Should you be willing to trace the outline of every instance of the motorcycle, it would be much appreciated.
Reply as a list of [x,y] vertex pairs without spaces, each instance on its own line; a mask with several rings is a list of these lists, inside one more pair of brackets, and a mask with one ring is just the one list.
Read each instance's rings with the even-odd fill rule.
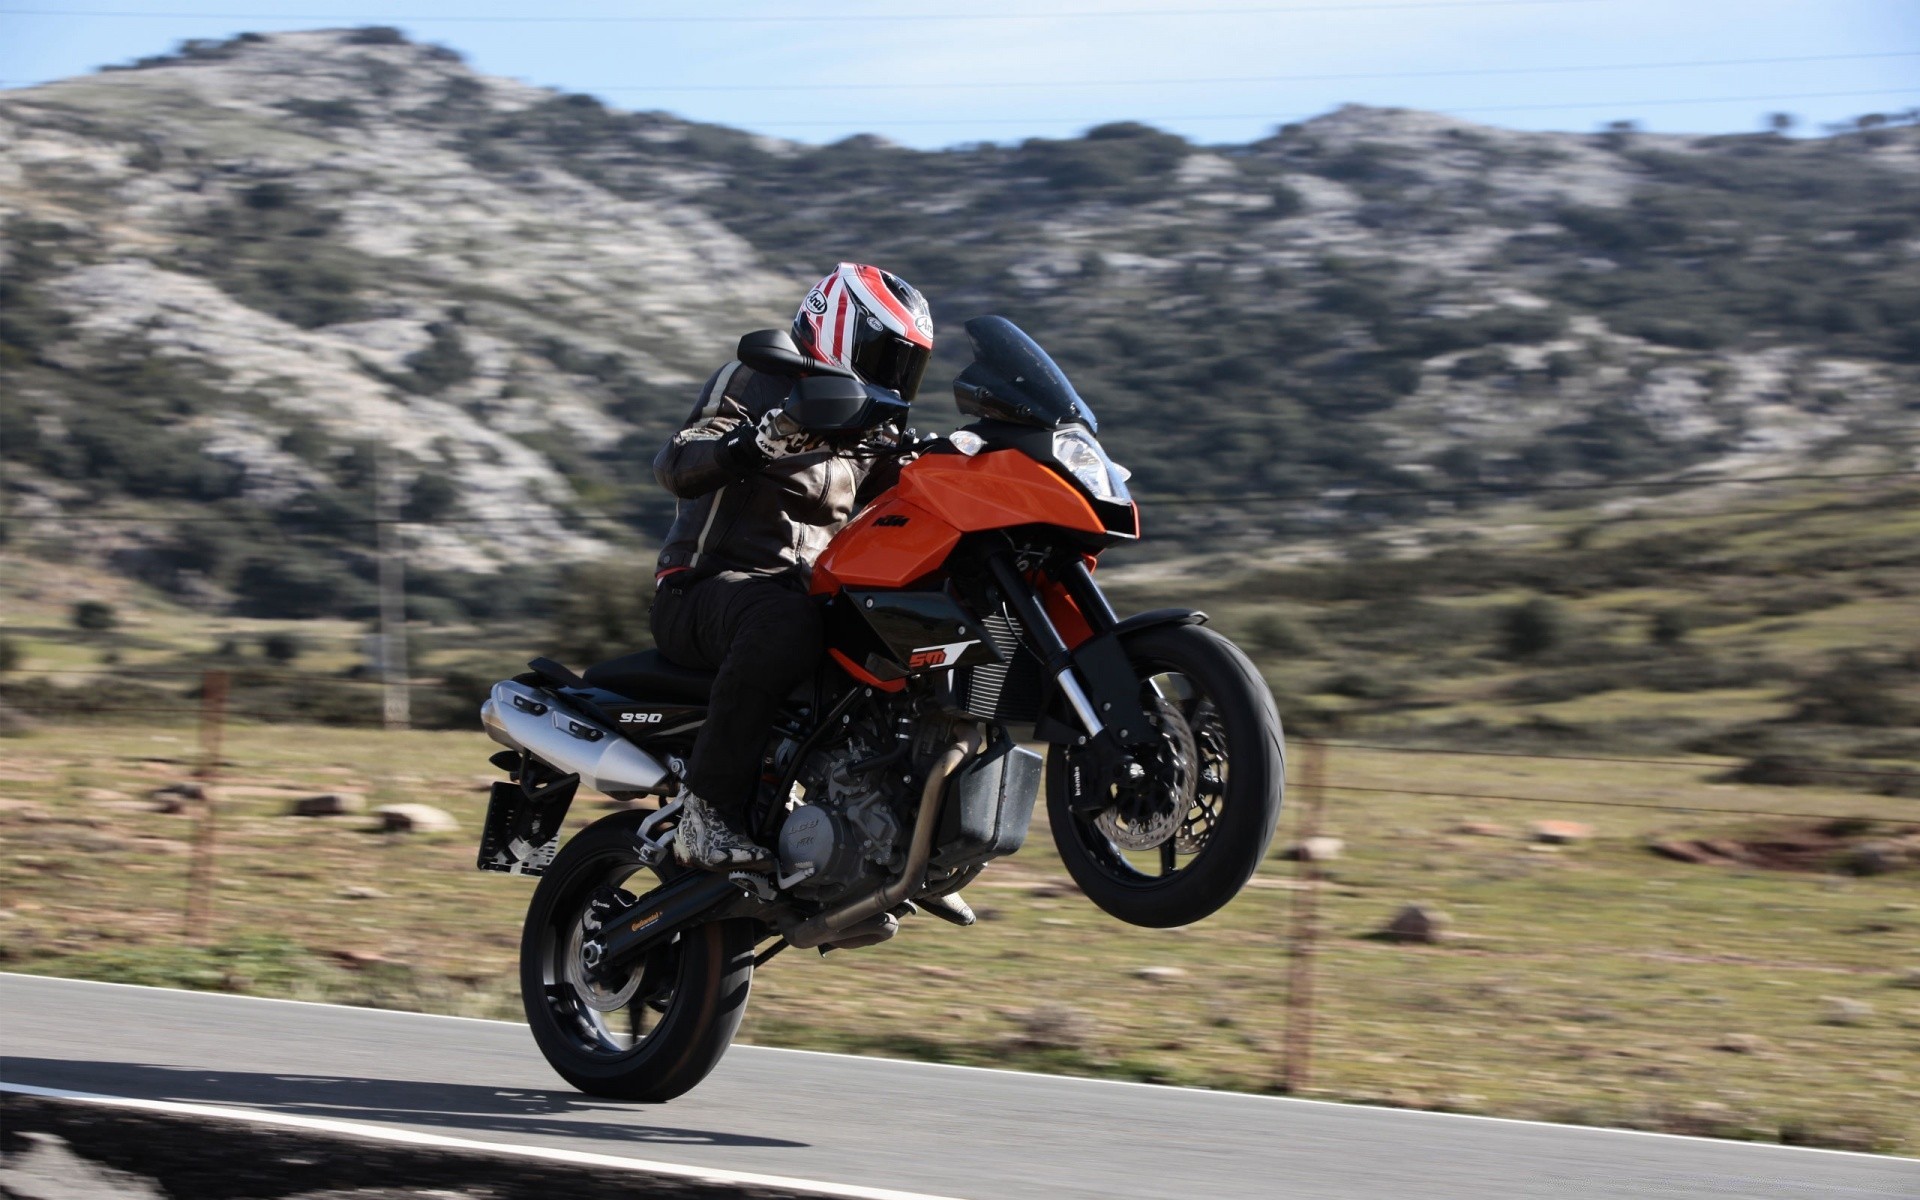
[[[482,869],[540,877],[524,922],[519,972],[527,1020],[549,1064],[576,1089],[611,1098],[661,1102],[690,1090],[718,1064],[743,1017],[753,971],[786,947],[846,950],[885,942],[927,901],[956,893],[1024,843],[1042,786],[1052,838],[1072,879],[1097,907],[1131,925],[1168,928],[1201,920],[1235,897],[1267,853],[1283,800],[1283,737],[1272,697],[1251,661],[1195,609],[1164,609],[1119,618],[1093,577],[1101,551],[1140,536],[1128,475],[1101,447],[1096,417],[1044,350],[1004,317],[967,321],[974,359],[953,383],[958,407],[972,422],[946,436],[912,440],[900,432],[907,406],[895,395],[803,356],[783,330],[746,334],[737,354],[747,366],[793,379],[787,412],[806,429],[869,454],[902,456],[897,484],[855,515],[815,562],[810,587],[827,629],[827,660],[785,703],[769,736],[752,830],[778,857],[773,871],[712,873],[682,868],[671,852],[683,761],[704,718],[712,676],[645,650],[575,672],[546,658],[493,687],[480,716],[509,780],[494,784],[478,862]],[[581,786],[620,800],[656,801],[601,818],[560,847],[562,821]],[[926,906],[929,914],[971,924],[964,906]]]

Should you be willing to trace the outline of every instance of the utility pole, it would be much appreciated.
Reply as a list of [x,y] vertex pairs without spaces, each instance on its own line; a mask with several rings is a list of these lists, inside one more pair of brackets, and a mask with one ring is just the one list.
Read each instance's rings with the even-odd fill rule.
[[383,723],[387,730],[410,729],[410,693],[408,685],[404,567],[398,523],[400,507],[397,484],[391,468],[391,451],[384,442],[375,444],[374,515],[375,519],[380,599],[379,666],[384,686]]

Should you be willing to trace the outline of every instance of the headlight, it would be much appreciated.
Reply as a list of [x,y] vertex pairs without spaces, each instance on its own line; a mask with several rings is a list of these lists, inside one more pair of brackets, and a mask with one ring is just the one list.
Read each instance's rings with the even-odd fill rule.
[[1097,440],[1084,429],[1071,428],[1058,431],[1053,435],[1053,456],[1094,498],[1106,501],[1125,501],[1125,497],[1117,469],[1108,458]]

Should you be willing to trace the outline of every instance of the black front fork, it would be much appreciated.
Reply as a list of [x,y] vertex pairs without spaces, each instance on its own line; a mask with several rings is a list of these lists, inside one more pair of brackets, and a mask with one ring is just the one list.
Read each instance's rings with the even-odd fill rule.
[[1145,745],[1152,739],[1152,728],[1141,702],[1140,685],[1117,634],[1118,619],[1082,560],[1075,559],[1056,575],[1089,624],[1093,636],[1072,649],[1067,646],[1030,583],[1022,575],[1009,553],[1001,552],[987,561],[994,578],[1026,632],[1030,647],[1040,659],[1065,705],[1065,711],[1042,720],[1042,738],[1122,753],[1126,747]]

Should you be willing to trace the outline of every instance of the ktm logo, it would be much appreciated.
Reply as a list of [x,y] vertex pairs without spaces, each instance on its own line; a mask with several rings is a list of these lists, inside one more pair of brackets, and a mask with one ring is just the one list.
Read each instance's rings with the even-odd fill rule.
[[958,659],[971,646],[978,644],[978,639],[968,641],[915,649],[909,659],[909,669],[918,670],[941,666]]
[[875,527],[899,527],[908,524],[911,518],[900,514],[891,514],[877,518],[874,522]]

